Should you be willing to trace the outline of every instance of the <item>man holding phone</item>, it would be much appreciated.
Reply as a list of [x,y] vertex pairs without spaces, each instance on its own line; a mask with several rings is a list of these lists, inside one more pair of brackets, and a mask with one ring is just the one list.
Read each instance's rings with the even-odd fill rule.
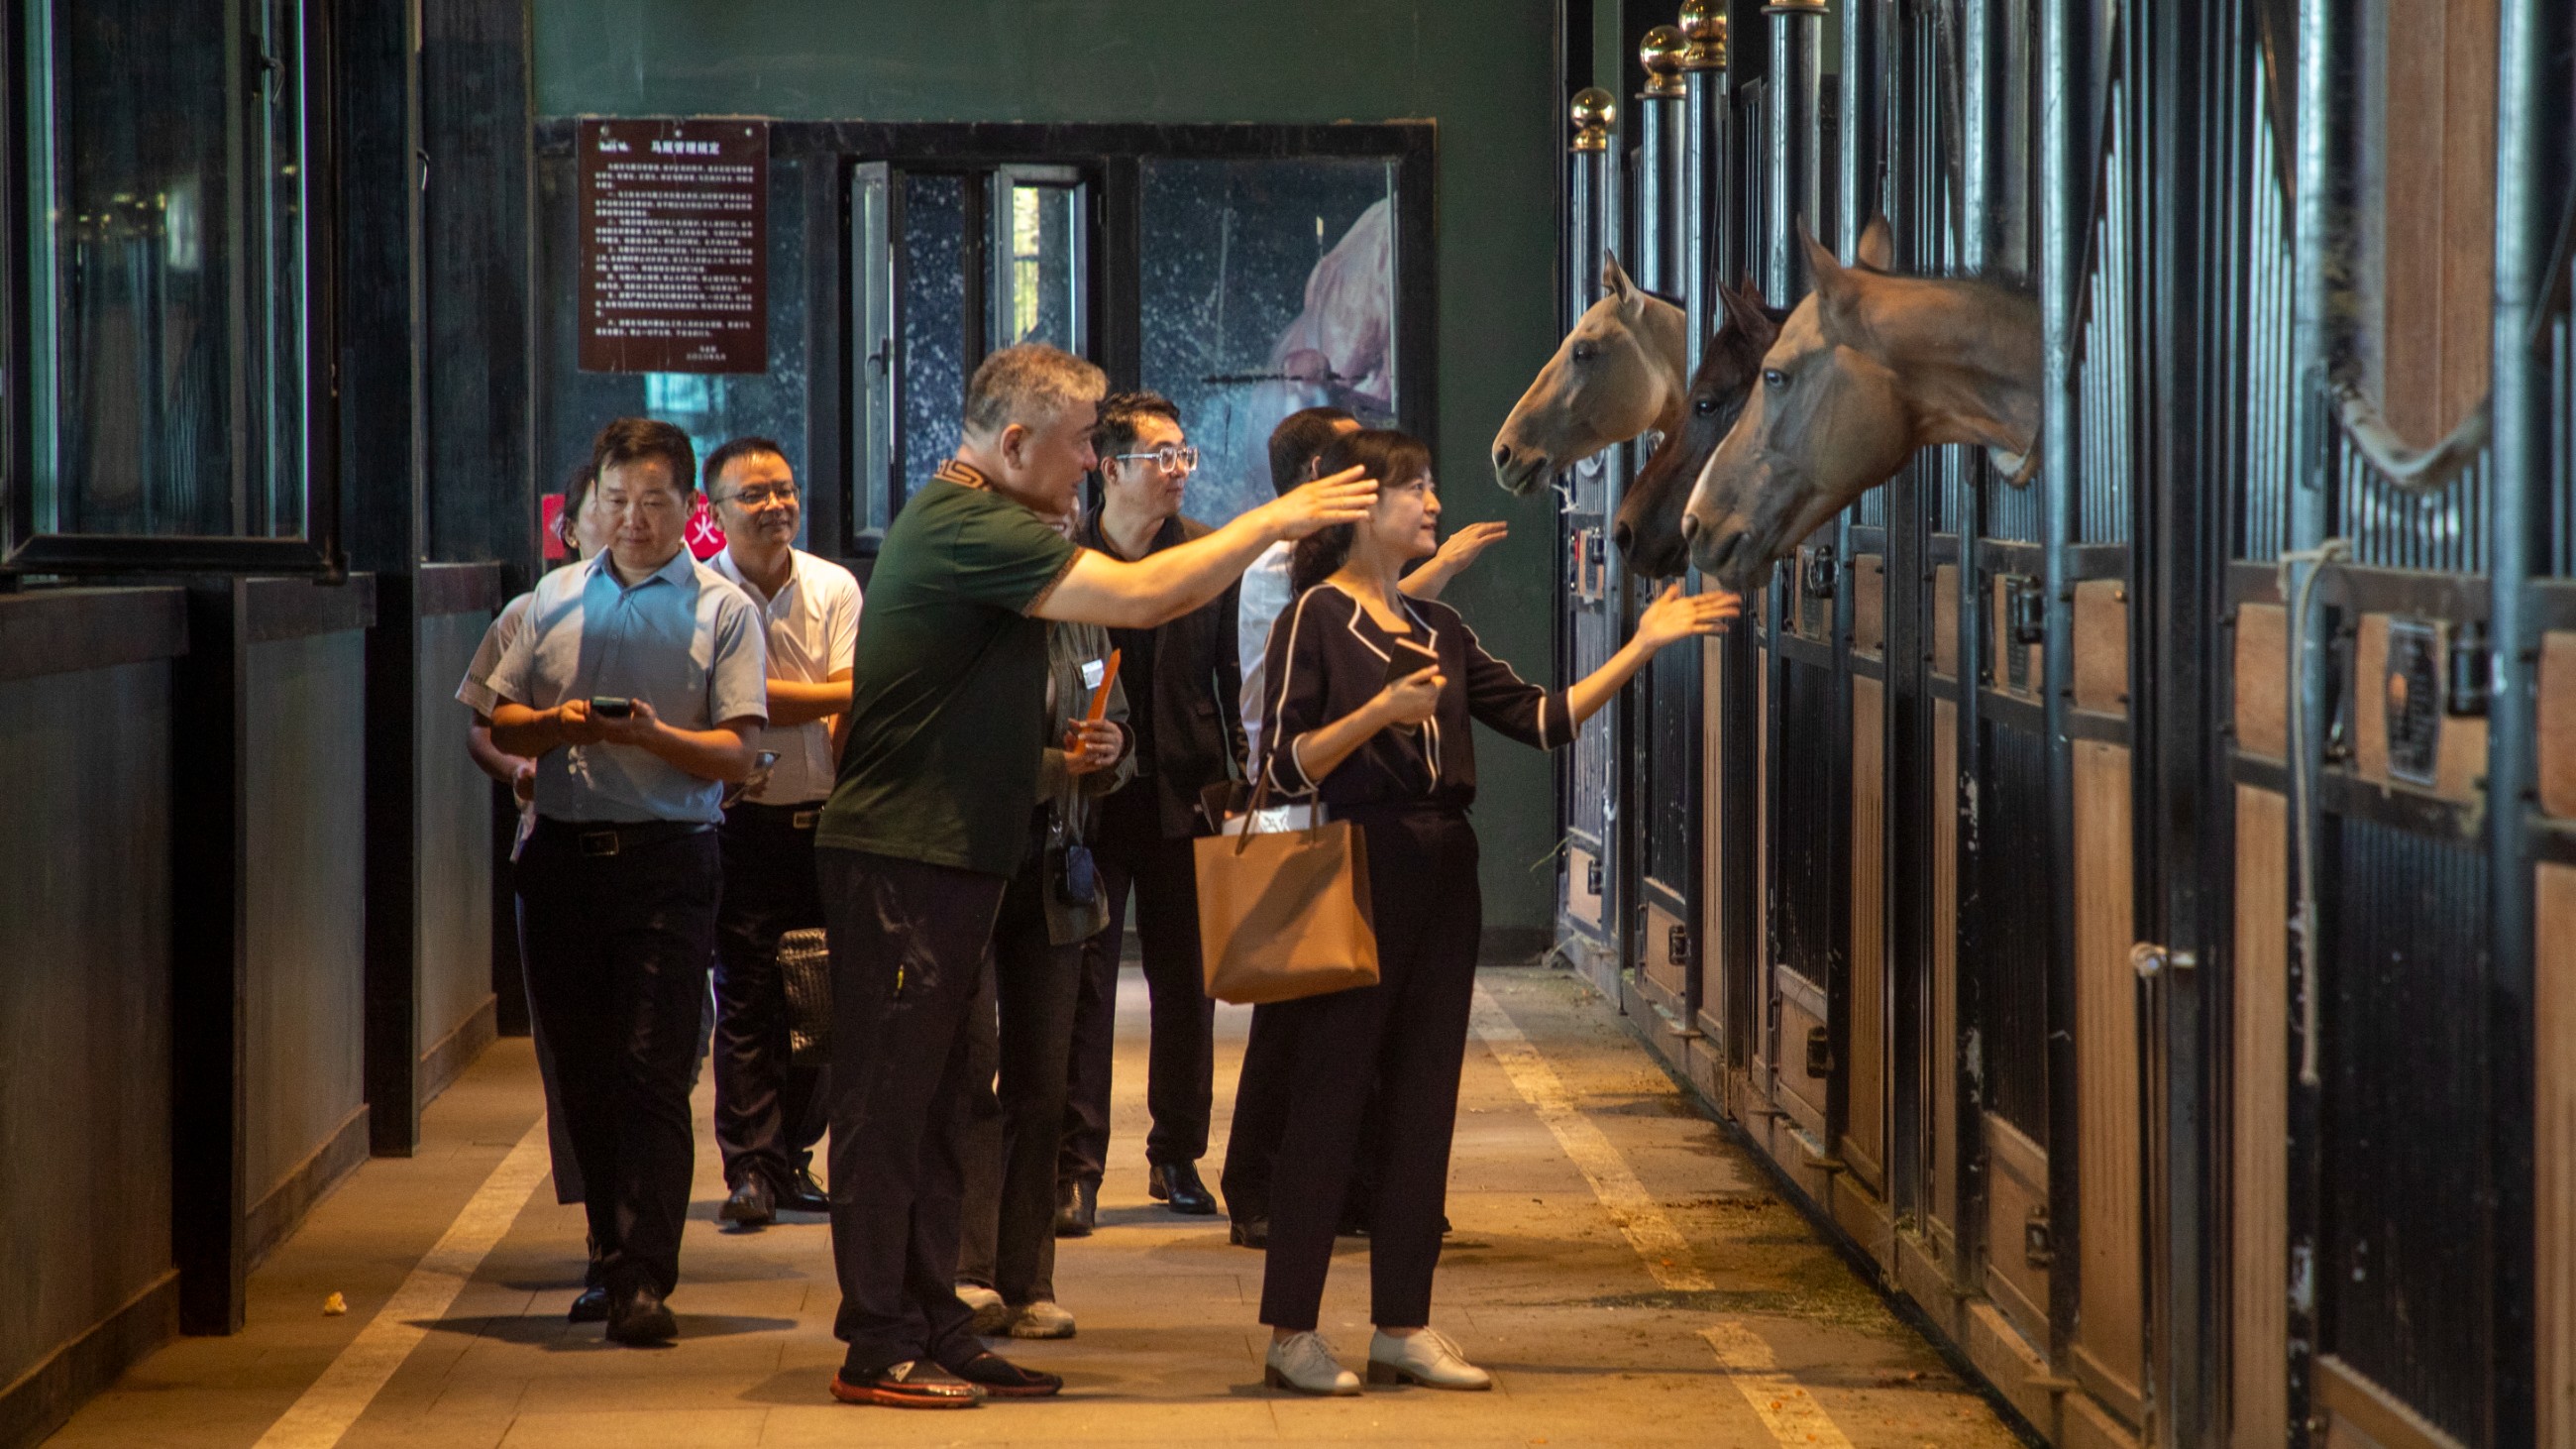
[[717,924],[714,1122],[729,1191],[719,1219],[748,1228],[771,1223],[778,1208],[828,1214],[830,1202],[810,1172],[811,1151],[825,1128],[820,1069],[791,1065],[787,998],[776,946],[786,932],[824,925],[814,861],[814,825],[834,783],[839,725],[846,716],[861,606],[860,586],[847,569],[794,547],[801,520],[801,498],[781,445],[764,437],[739,437],[718,446],[705,461],[702,480],[727,544],[707,565],[750,597],[766,625],[768,723],[760,742],[777,756],[773,767],[727,810],[719,834],[724,883]]
[[569,1135],[582,1166],[599,1284],[574,1303],[575,1319],[604,1317],[611,1340],[638,1345],[667,1341],[677,1330],[669,1309],[694,1162],[689,1086],[716,925],[722,788],[752,773],[755,733],[769,715],[762,619],[752,602],[683,547],[683,529],[694,503],[695,449],[673,425],[626,417],[604,427],[592,447],[598,504],[613,526],[607,551],[540,581],[521,629],[491,679],[493,745],[536,762],[537,821],[517,868],[531,1005],[556,1054]]

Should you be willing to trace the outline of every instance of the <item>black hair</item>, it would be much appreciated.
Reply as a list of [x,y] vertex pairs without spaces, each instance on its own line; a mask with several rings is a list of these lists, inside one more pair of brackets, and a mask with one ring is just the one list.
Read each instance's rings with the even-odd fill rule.
[[1159,416],[1179,426],[1180,414],[1177,406],[1166,397],[1156,392],[1146,390],[1111,394],[1101,403],[1091,438],[1092,446],[1104,465],[1114,454],[1126,451],[1136,443],[1139,421],[1146,416]]
[[586,461],[575,466],[568,478],[563,491],[564,503],[556,519],[555,530],[558,541],[562,543],[567,553],[578,553],[576,533],[580,513],[597,479],[596,469]]
[[785,450],[778,442],[765,436],[745,435],[729,439],[707,455],[702,466],[702,489],[711,499],[725,469],[731,462],[744,457],[766,455],[786,460]]
[[649,460],[659,460],[667,466],[673,488],[684,496],[693,491],[697,471],[695,449],[687,434],[674,425],[654,418],[622,417],[609,422],[594,439],[591,463],[592,474],[604,476],[607,469]]
[[[1355,466],[1378,480],[1382,488],[1392,488],[1430,474],[1432,460],[1428,445],[1414,435],[1390,429],[1365,429],[1335,436],[1319,453],[1318,472],[1329,475]],[[1302,593],[1327,578],[1346,563],[1355,534],[1355,524],[1344,524],[1327,527],[1295,543],[1289,569],[1292,594]]]
[[1268,442],[1269,465],[1275,493],[1283,496],[1308,480],[1308,467],[1334,438],[1342,432],[1341,424],[1358,422],[1353,413],[1338,407],[1320,406],[1303,409],[1287,416],[1273,429]]

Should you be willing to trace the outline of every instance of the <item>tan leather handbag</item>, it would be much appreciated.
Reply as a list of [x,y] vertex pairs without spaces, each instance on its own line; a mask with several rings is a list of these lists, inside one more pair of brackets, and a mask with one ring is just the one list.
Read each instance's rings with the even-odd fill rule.
[[1217,1000],[1235,1004],[1258,1004],[1303,998],[1378,983],[1379,963],[1372,916],[1364,835],[1348,821],[1324,821],[1320,805],[1305,828],[1263,833],[1251,829],[1268,793],[1265,779],[1245,815],[1228,823],[1229,834],[1199,838],[1194,845],[1201,943],[1207,993]]

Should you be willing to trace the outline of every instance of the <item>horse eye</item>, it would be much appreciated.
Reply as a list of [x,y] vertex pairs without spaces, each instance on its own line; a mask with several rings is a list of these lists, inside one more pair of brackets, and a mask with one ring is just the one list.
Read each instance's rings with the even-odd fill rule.
[[1577,344],[1572,350],[1572,359],[1577,362],[1589,362],[1597,356],[1597,348],[1589,342]]
[[1701,397],[1694,400],[1693,406],[1695,414],[1703,417],[1712,416],[1718,409],[1718,401],[1711,397]]
[[1765,384],[1774,389],[1786,388],[1787,380],[1785,373],[1778,369],[1766,369],[1763,375]]

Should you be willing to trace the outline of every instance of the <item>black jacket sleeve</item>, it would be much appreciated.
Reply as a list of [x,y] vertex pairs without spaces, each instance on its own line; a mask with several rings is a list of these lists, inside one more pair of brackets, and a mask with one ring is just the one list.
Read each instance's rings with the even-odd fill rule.
[[1546,751],[1571,743],[1576,730],[1565,693],[1550,691],[1524,680],[1510,665],[1487,652],[1472,629],[1460,620],[1457,625],[1464,639],[1464,684],[1470,716],[1511,739]]
[[1274,622],[1264,664],[1267,705],[1263,732],[1266,776],[1272,798],[1301,800],[1312,795],[1320,783],[1308,777],[1297,760],[1296,743],[1303,734],[1329,722],[1327,642],[1336,626],[1330,617],[1337,591],[1313,587],[1295,599]]

